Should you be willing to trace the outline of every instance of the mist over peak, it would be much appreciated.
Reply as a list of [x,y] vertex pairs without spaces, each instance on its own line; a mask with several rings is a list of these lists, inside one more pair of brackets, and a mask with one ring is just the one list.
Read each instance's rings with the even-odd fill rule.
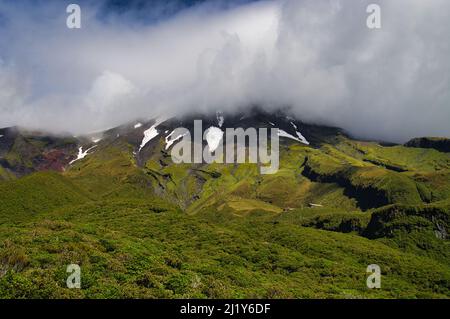
[[196,112],[239,111],[252,105],[257,105],[269,111],[287,107],[302,121],[341,127],[358,137],[400,142],[419,136],[450,136],[450,60],[449,32],[450,2],[441,0],[421,1],[417,0],[377,1],[382,9],[383,28],[374,31],[366,27],[366,8],[371,1],[319,0],[285,0],[281,1],[217,1],[171,2],[163,6],[159,2],[152,4],[136,1],[130,3],[81,1],[83,28],[76,30],[67,29],[65,5],[56,1],[34,4],[30,1],[0,3],[0,127],[18,125],[31,128],[79,134],[102,130],[139,118],[150,118],[163,113],[182,115]]

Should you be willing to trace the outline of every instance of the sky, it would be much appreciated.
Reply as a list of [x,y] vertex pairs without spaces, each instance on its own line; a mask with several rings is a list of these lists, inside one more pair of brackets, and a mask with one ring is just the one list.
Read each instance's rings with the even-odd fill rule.
[[[218,111],[231,112],[255,105],[271,110],[287,107],[302,121],[341,127],[356,137],[401,143],[418,136],[450,136],[450,0],[358,0],[200,1],[88,0],[56,1],[0,0],[0,128],[15,125],[58,133],[83,134],[110,128],[138,118],[149,118],[163,114],[182,115],[195,111],[212,112]],[[381,7],[381,29],[370,29],[366,27],[367,7],[372,2]],[[68,29],[66,7],[74,2],[81,6],[81,29]]]

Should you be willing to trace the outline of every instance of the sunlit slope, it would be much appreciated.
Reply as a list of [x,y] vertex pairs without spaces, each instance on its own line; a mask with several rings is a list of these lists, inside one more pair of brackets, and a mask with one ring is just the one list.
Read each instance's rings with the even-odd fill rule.
[[430,204],[414,206],[394,205],[382,208],[373,212],[371,219],[366,228],[362,233],[365,237],[378,240],[400,249],[420,255],[425,255],[445,263],[450,266],[450,200]]
[[101,144],[97,147],[84,159],[74,162],[64,174],[69,179],[79,187],[83,189],[93,197],[98,199],[105,198],[110,198],[145,197],[153,194],[153,188],[150,180],[143,170],[138,167],[133,157],[131,145],[118,141],[115,143]]
[[[188,215],[163,203],[151,203],[140,200],[108,200],[75,207],[71,210],[61,209],[41,215],[33,221],[17,223],[14,229],[0,225],[0,258],[5,274],[0,277],[0,297],[62,298],[71,297],[106,298],[134,297],[159,298],[185,297],[200,298],[365,298],[404,298],[431,297],[444,298],[450,296],[450,271],[448,266],[431,258],[400,251],[381,242],[367,239],[353,233],[348,234],[303,227],[280,215],[273,215],[257,208],[252,214],[237,216],[233,214],[223,215],[213,211],[199,215]],[[65,289],[66,264],[78,263],[82,270],[82,290]],[[367,264],[379,264],[383,273],[381,290],[370,290],[366,288]]]
[[[289,139],[280,139],[280,170],[274,175],[260,175],[256,164],[173,164],[163,135],[157,136],[139,153],[141,135],[131,126],[132,132],[112,130],[103,140],[82,145],[84,150],[91,149],[85,157],[65,166],[61,172],[49,171],[47,167],[23,177],[12,169],[0,169],[0,297],[85,297],[89,298],[128,297],[167,298],[180,297],[209,298],[313,298],[450,298],[449,244],[450,154],[432,149],[401,146],[383,146],[378,143],[358,141],[336,131],[329,131],[321,137],[319,127],[309,128],[311,145],[305,145]],[[65,289],[66,265],[77,262],[82,268],[82,290]],[[368,264],[378,264],[382,270],[382,290],[369,290],[366,286]],[[16,152],[17,163],[26,163],[28,157],[20,158],[21,152]]]
[[79,204],[92,200],[85,191],[78,187],[68,179],[56,172],[40,172],[16,180],[0,182],[0,220],[5,221],[14,222],[16,218],[20,219],[30,217],[51,211],[57,208]]
[[202,206],[226,201],[228,196],[257,200],[285,209],[304,207],[313,204],[331,208],[343,208],[349,210],[367,210],[391,204],[404,204],[415,205],[443,200],[450,197],[448,180],[450,169],[450,158],[449,154],[427,149],[408,148],[401,146],[384,147],[376,143],[366,143],[354,141],[341,135],[336,139],[315,148],[288,141],[283,142],[281,148],[280,170],[274,175],[259,175],[256,165],[247,164],[233,165],[214,164],[208,165],[174,165],[166,151],[154,153],[143,168],[152,179],[154,186],[162,196],[176,200],[182,208],[188,208],[190,212],[194,212]]

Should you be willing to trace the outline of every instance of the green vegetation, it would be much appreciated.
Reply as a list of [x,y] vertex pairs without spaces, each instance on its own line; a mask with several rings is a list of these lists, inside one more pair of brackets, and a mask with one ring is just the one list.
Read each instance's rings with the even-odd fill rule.
[[[77,161],[64,172],[43,171],[16,179],[0,166],[0,298],[450,298],[450,201],[450,155],[430,149],[410,148],[402,146],[385,147],[376,143],[360,142],[338,135],[315,148],[289,142],[282,144],[280,168],[278,174],[261,176],[254,164],[224,165],[219,164],[173,165],[162,145],[145,158],[135,159],[132,146],[123,140],[99,144],[85,159]],[[66,289],[66,266],[73,263],[81,265],[82,289]],[[366,286],[368,264],[378,264],[382,271],[382,289],[369,290]],[[7,156],[9,162],[27,164],[18,151],[10,151]],[[37,141],[27,141],[27,149],[42,148]]]
[[49,212],[62,206],[78,204],[83,203],[89,200],[87,194],[82,190],[77,187],[69,180],[55,172],[41,172],[8,182],[0,182],[0,222],[8,220],[26,219],[32,216],[45,212]]
[[450,265],[450,243],[448,240],[450,236],[450,201],[445,201],[434,204],[415,206],[403,206],[396,205],[385,207],[375,211],[372,215],[372,219],[364,232],[364,236],[374,239],[376,238],[390,245],[415,254],[428,256],[447,264]]
[[[334,298],[365,297],[384,298],[445,297],[450,294],[450,271],[448,266],[429,257],[403,252],[378,241],[372,241],[355,234],[344,234],[300,226],[281,214],[275,215],[256,210],[252,214],[236,216],[214,212],[197,215],[187,215],[161,202],[156,205],[154,201],[131,200],[127,201],[101,201],[41,214],[28,221],[1,226],[2,244],[0,258],[4,274],[0,280],[0,293],[2,297],[64,298],[71,297],[104,298],[139,297],[158,298],[182,297],[205,298],[242,297]],[[373,262],[379,264],[383,270],[383,290],[369,290],[365,287],[366,267]],[[82,269],[82,290],[65,289],[65,265],[78,262]]]
[[420,138],[416,138],[411,140],[404,145],[410,147],[427,148],[431,148],[444,152],[450,152],[450,139],[446,138],[438,137],[424,137]]

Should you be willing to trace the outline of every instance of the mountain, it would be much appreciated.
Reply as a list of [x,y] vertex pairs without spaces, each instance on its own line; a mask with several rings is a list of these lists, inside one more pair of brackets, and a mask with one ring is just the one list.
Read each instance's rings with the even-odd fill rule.
[[[422,139],[399,145],[357,140],[341,129],[306,123],[281,111],[270,113],[254,108],[248,111],[231,114],[193,114],[189,116],[136,121],[102,132],[81,136],[58,136],[16,128],[0,129],[0,291],[0,297],[71,298],[125,297],[266,298],[362,298],[450,298],[449,216],[450,212],[450,155],[446,149],[449,139]],[[259,164],[174,163],[169,152],[182,138],[175,130],[182,126],[195,136],[194,120],[202,119],[202,132],[208,132],[202,146],[216,147],[226,128],[277,128],[280,141],[280,162],[278,172],[270,175],[259,174]],[[82,290],[65,289],[65,266],[78,263],[82,270]],[[381,265],[384,289],[369,290],[366,286],[366,267],[371,264]]]
[[450,152],[450,140],[445,138],[433,137],[424,137],[420,138],[415,138],[409,141],[404,146],[411,147],[426,148],[430,148],[435,149],[442,152]]

